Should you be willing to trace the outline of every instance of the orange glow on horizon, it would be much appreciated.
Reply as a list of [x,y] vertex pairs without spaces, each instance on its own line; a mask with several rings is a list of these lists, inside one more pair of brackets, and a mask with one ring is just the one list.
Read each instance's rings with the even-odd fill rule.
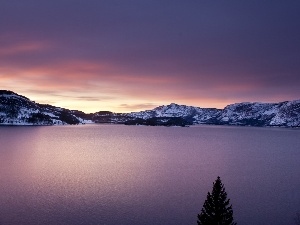
[[[69,60],[55,65],[51,64],[47,65],[33,66],[28,68],[16,67],[7,67],[0,64],[0,77],[1,89],[10,90],[25,96],[38,103],[49,104],[59,107],[83,111],[89,113],[105,110],[116,112],[133,112],[151,109],[161,105],[167,105],[171,103],[193,106],[204,108],[217,108],[221,109],[229,104],[246,101],[258,100],[254,98],[250,99],[245,97],[259,89],[263,89],[262,85],[254,82],[244,83],[224,83],[223,80],[212,82],[209,75],[207,80],[195,80],[195,82],[174,76],[151,76],[147,75],[130,73],[115,65],[111,64],[81,60]],[[266,101],[275,101],[276,98],[283,99],[284,95],[280,93],[280,96],[265,98]],[[223,95],[223,93],[234,93],[229,96]]]

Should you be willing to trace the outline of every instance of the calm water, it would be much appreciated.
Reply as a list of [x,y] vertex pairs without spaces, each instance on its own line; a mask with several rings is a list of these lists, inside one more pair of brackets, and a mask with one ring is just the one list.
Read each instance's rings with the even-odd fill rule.
[[203,126],[185,128],[106,125],[87,125],[83,126],[37,127],[0,127],[0,225],[66,224],[149,225],[183,225],[196,224],[196,216],[200,211],[207,194],[212,188],[212,182],[220,175],[233,206],[235,220],[241,225],[292,225],[295,213],[300,210],[300,129]]

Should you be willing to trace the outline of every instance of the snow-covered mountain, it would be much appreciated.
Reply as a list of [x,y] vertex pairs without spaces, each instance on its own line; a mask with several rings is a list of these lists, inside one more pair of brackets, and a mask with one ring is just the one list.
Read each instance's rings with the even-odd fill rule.
[[[102,116],[102,122],[105,121],[113,123],[140,124],[155,124],[155,119],[160,125],[164,119],[166,123],[166,119],[175,118],[181,118],[185,120],[187,125],[192,124],[205,124],[228,125],[253,126],[275,126],[296,127],[300,127],[300,100],[296,100],[294,101],[289,101],[277,103],[250,103],[248,102],[231,104],[222,109],[192,107],[194,106],[179,105],[174,103],[157,107],[152,110],[148,110],[121,114],[112,113],[103,115],[97,114],[101,119]],[[109,120],[105,120],[104,118],[109,118]]]
[[222,110],[213,108],[202,108],[190,106],[183,105],[179,105],[174,103],[169,104],[171,105],[165,105],[157,107],[152,110],[148,110],[139,112],[133,112],[128,114],[129,117],[135,118],[148,119],[152,118],[173,117],[177,117],[182,118],[194,124],[208,124],[212,123],[215,119],[215,118],[221,114]]
[[0,124],[13,125],[62,125],[67,124],[102,123],[138,124],[153,125],[175,125],[206,124],[229,125],[256,126],[273,126],[296,127],[300,127],[300,100],[282,102],[278,103],[249,103],[249,102],[230,104],[223,109],[207,108],[203,108],[183,105],[179,105],[174,103],[157,107],[152,110],[147,110],[138,112],[124,113],[115,113],[107,111],[101,111],[90,114],[75,110],[70,110],[49,105],[39,104],[34,102],[23,96],[17,94],[11,91],[0,91]]
[[49,105],[39,104],[32,101],[26,97],[17,94],[11,91],[0,90],[0,124],[5,125],[54,125],[77,124],[81,124],[87,122],[86,120],[75,115],[79,113],[78,111],[72,111],[67,109],[56,107]]
[[148,119],[154,117],[178,117],[187,118],[191,119],[195,121],[195,123],[204,123],[208,121],[212,118],[214,118],[220,114],[222,110],[218,109],[210,108],[202,108],[190,106],[183,105],[179,105],[174,103],[169,104],[171,105],[165,105],[157,107],[152,110],[148,110],[139,112],[134,112],[127,114],[131,117],[135,117],[137,118]]
[[262,126],[275,126],[300,127],[300,100],[293,101],[289,101],[277,103],[240,103],[232,104],[227,106],[223,109],[221,115],[216,119],[220,124],[239,125]]

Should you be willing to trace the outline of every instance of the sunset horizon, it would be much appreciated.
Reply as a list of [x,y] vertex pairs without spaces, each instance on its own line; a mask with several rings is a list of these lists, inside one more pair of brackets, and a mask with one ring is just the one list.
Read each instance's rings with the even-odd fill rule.
[[153,0],[2,0],[0,7],[0,225],[116,225],[183,225],[194,224],[259,225],[263,224],[282,225],[300,225],[300,0],[249,1]]
[[[55,104],[52,103],[44,100],[40,97],[33,98],[29,96],[27,96],[21,93],[16,92],[12,90],[0,90],[1,91],[7,91],[12,92],[21,96],[23,96],[34,102],[38,103],[39,104],[46,104],[51,105],[57,107],[64,108],[70,110],[76,110],[81,111],[85,113],[94,113],[102,111],[108,111],[116,113],[126,113],[143,111],[147,110],[151,110],[157,107],[161,106],[165,106],[173,104],[189,106],[203,108],[207,108],[224,109],[226,106],[239,103],[263,103],[263,104],[267,103],[274,104],[282,102],[292,101],[296,101],[300,99],[288,99],[281,101],[271,101],[267,102],[261,101],[254,101],[232,102],[225,105],[220,105],[220,107],[215,107],[208,104],[204,106],[202,105],[197,105],[187,104],[183,102],[181,103],[173,101],[167,102],[162,102],[159,104],[141,104],[135,105],[135,110],[130,110],[130,105],[123,103],[120,108],[128,108],[127,112],[126,110],[121,111],[111,110],[114,109],[119,109],[117,108],[103,108],[97,109],[94,107],[97,110],[91,111],[89,111],[85,110],[84,106],[81,106],[74,101],[72,104],[72,108],[64,106],[69,104],[65,104],[62,100],[61,105]],[[93,109],[92,105],[89,109]],[[84,101],[83,99],[82,102]]]
[[283,2],[277,1],[271,3],[258,1],[242,2],[237,1],[212,3],[199,1],[163,3],[158,1],[147,2],[135,1],[92,1],[86,2],[78,0],[72,2],[64,1],[32,1],[26,2],[3,2],[0,11],[0,88],[14,91],[38,102],[71,109],[75,108],[87,112],[94,112],[101,109],[117,112],[128,112],[150,109],[156,106],[173,103],[205,107],[223,108],[227,105],[238,102],[278,102],[299,99],[300,43],[300,17],[298,11],[299,3],[294,1]]

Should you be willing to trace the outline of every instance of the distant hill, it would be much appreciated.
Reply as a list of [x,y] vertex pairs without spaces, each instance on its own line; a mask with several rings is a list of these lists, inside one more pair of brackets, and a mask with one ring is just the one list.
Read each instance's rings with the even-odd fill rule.
[[82,112],[78,111],[74,111],[49,105],[35,103],[35,102],[30,100],[26,97],[17,94],[11,91],[0,90],[0,124],[5,125],[55,125],[78,124],[82,124],[88,122],[82,115],[87,115]]
[[180,105],[174,103],[157,107],[151,110],[147,110],[138,112],[126,113],[116,113],[108,111],[101,111],[94,113],[87,114],[77,110],[71,110],[44,104],[35,103],[26,97],[15,93],[11,91],[0,90],[0,125],[59,125],[74,124],[97,123],[105,123],[135,125],[148,125],[155,126],[159,125],[168,126],[186,126],[194,124],[234,125],[245,126],[269,126],[292,127],[300,127],[300,100],[288,101],[276,103],[251,103],[247,102],[231,104],[222,109],[196,107],[192,106]]

